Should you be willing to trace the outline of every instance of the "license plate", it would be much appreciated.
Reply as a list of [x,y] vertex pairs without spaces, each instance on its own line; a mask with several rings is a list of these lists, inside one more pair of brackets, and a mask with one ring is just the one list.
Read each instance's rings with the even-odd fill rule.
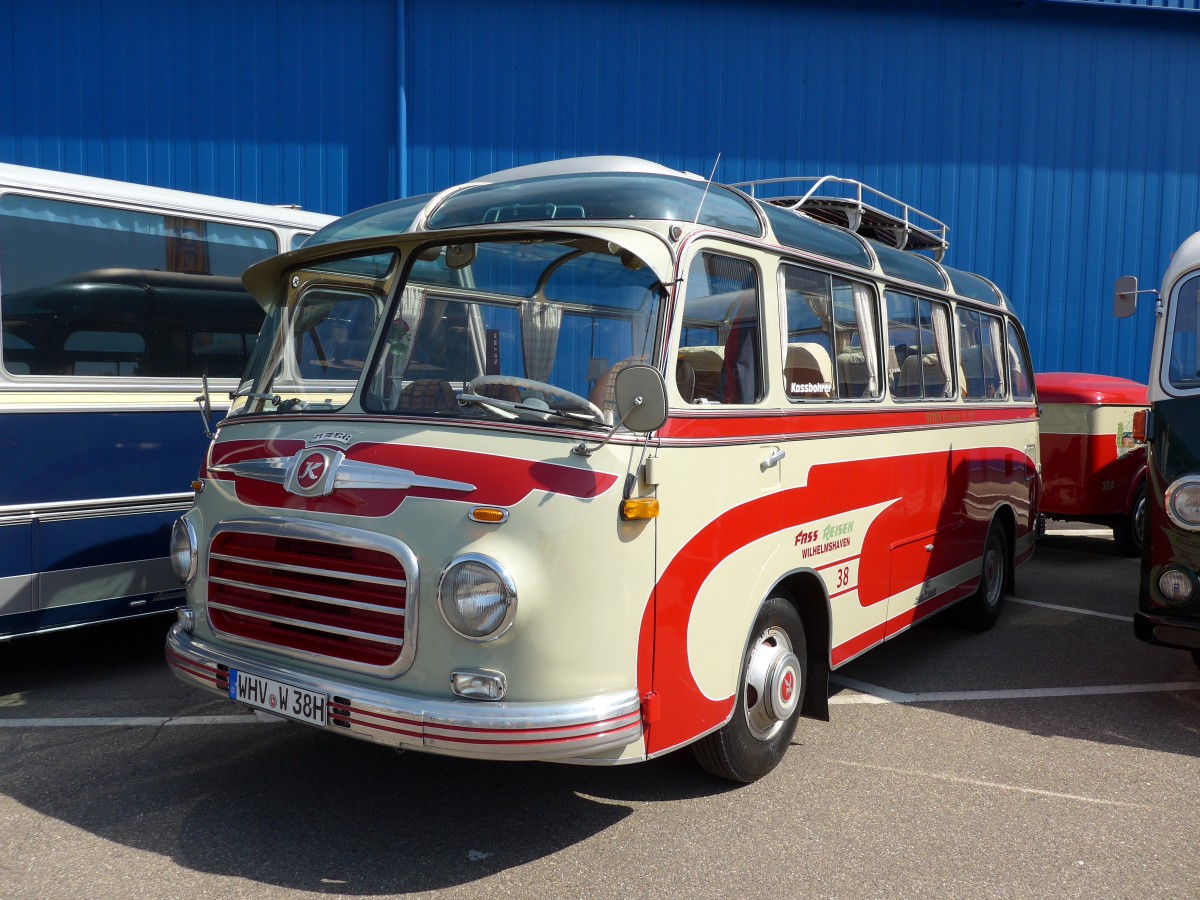
[[263,677],[235,670],[229,670],[229,695],[230,699],[273,713],[322,727],[326,726],[328,698],[326,694],[309,691]]

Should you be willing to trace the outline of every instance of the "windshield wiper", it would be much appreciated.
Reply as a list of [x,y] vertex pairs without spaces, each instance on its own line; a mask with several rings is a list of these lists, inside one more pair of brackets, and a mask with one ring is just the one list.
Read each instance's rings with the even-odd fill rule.
[[281,399],[279,395],[274,395],[246,389],[247,390],[239,390],[230,392],[228,396],[231,401],[242,397],[267,401],[275,405],[279,404]]
[[524,404],[515,404],[514,408],[537,413],[543,416],[552,415],[572,422],[595,426],[607,427],[607,423],[601,419],[597,418],[594,413],[571,411],[562,408],[550,407],[545,408],[529,406]]
[[576,412],[544,405],[533,405],[528,402],[517,402],[484,396],[463,391],[455,396],[461,405],[475,404],[508,420],[547,421],[550,416],[576,424],[606,427],[606,423],[589,412]]

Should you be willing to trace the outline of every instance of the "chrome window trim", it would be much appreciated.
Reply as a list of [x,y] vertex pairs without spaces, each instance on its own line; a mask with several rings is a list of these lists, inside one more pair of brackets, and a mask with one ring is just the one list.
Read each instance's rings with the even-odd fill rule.
[[[214,528],[200,549],[203,554],[204,587],[201,596],[208,625],[216,637],[231,643],[301,660],[314,664],[348,670],[379,677],[395,677],[406,671],[415,659],[419,600],[419,564],[416,556],[404,542],[390,536],[340,525],[314,522],[300,519],[251,517],[224,520]],[[211,552],[212,541],[228,531],[271,537],[281,537],[350,546],[387,553],[403,565],[405,571],[406,591],[405,608],[394,613],[405,622],[403,643],[397,660],[389,666],[376,666],[253,640],[224,632],[213,623],[209,610],[209,595]],[[389,639],[371,635],[372,639],[386,644]]]

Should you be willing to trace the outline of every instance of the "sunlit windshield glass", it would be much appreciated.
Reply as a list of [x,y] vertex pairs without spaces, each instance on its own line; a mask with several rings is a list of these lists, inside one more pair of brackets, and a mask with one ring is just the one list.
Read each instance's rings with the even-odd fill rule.
[[271,309],[247,367],[246,375],[235,394],[230,414],[334,411],[343,408],[352,396],[371,349],[375,332],[385,309],[387,277],[394,268],[394,253],[377,255],[325,264],[294,277],[294,283],[283,301]]
[[1183,283],[1178,289],[1173,319],[1171,325],[1169,355],[1166,368],[1171,386],[1185,390],[1200,390],[1200,329],[1198,325],[1198,307],[1200,303],[1200,276],[1195,276]]
[[658,315],[661,286],[657,275],[637,256],[605,241],[583,238],[559,241],[502,241],[432,246],[420,254],[387,322],[361,403],[365,411],[406,415],[461,416],[567,424],[598,424],[611,419],[614,374],[626,365],[648,361]]
[[556,425],[595,426],[613,422],[615,374],[626,366],[650,361],[663,290],[658,274],[632,252],[603,240],[582,237],[432,245],[420,250],[403,285],[392,285],[395,273],[381,254],[316,266],[300,275],[286,302],[273,309],[230,414],[335,411],[354,399],[365,413],[537,422]]

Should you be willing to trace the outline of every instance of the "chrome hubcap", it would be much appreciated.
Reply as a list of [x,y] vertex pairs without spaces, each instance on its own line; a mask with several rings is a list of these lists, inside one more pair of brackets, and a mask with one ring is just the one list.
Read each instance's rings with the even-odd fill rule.
[[999,603],[1003,589],[1002,564],[1001,554],[995,542],[989,542],[985,553],[983,577],[985,581],[985,598],[988,605],[993,606]]
[[792,649],[791,642],[785,630],[772,626],[760,635],[751,650],[748,662],[745,683],[744,709],[749,730],[759,740],[770,740],[782,727],[784,722],[793,714],[802,695],[802,673],[799,661]]

